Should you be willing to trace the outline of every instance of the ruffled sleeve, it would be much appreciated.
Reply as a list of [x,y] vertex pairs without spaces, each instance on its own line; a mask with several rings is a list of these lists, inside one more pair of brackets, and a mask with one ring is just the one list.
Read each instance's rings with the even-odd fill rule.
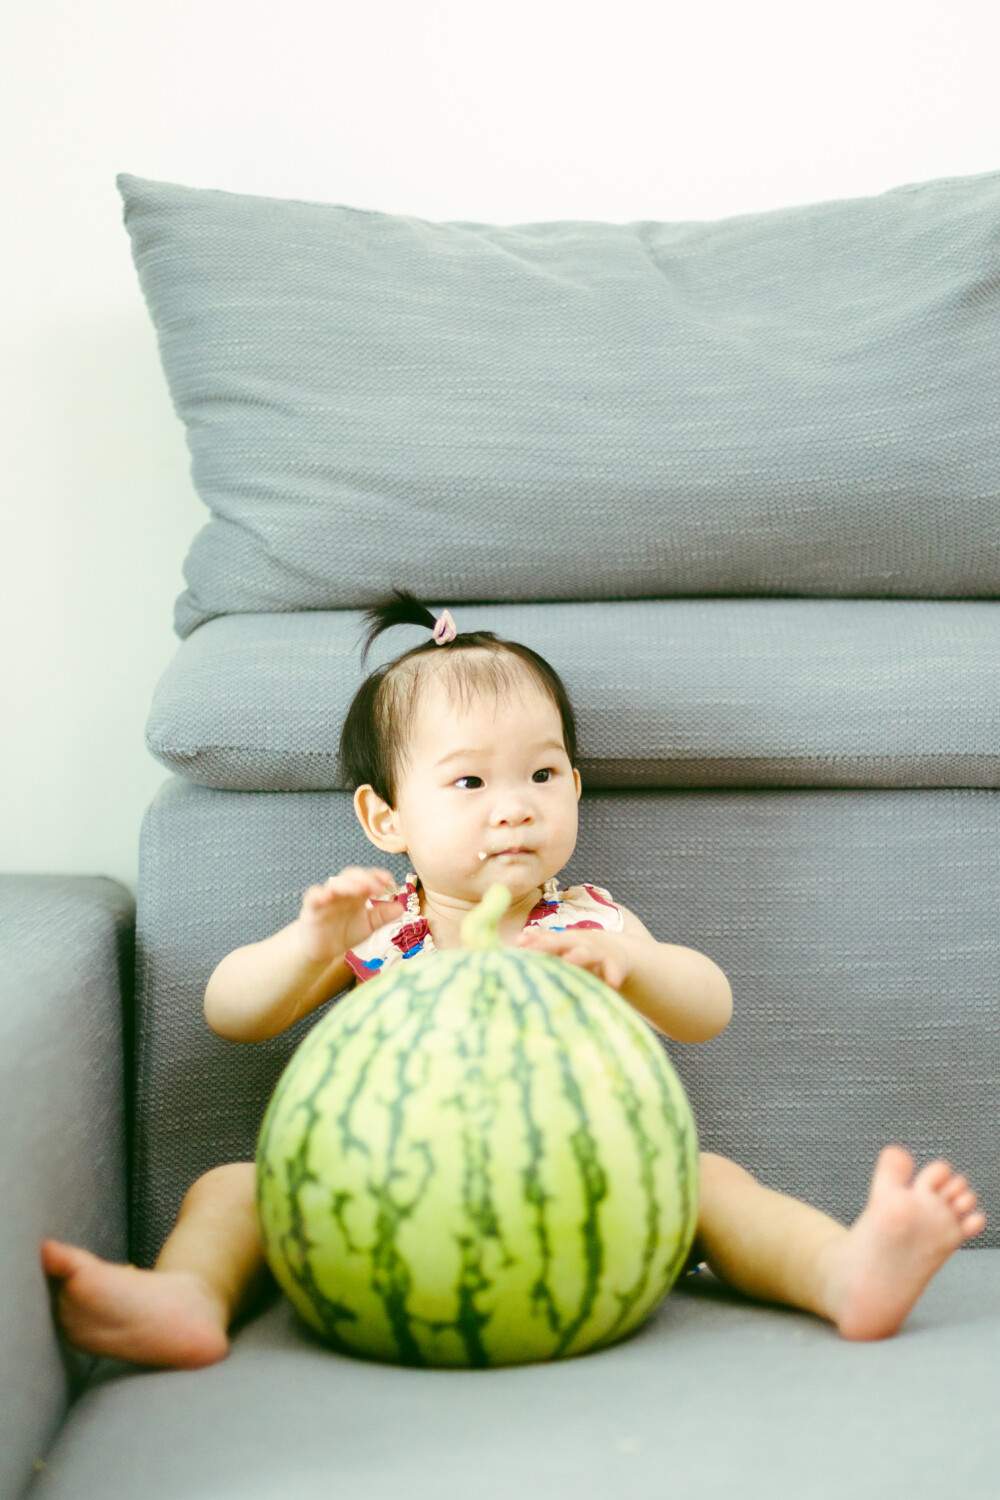
[[559,890],[553,879],[545,885],[542,899],[531,912],[527,924],[555,930],[574,928],[586,928],[619,931],[623,929],[624,921],[622,913],[607,889],[586,883]]

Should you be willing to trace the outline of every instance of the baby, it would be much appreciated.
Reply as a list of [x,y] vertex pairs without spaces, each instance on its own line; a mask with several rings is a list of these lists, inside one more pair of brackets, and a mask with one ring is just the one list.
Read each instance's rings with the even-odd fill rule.
[[[726,976],[710,958],[690,948],[660,942],[604,888],[585,884],[561,890],[555,877],[574,853],[581,791],[572,708],[558,674],[532,649],[485,632],[457,634],[448,610],[438,620],[409,593],[396,590],[397,599],[372,609],[362,665],[377,634],[404,621],[433,628],[435,637],[370,674],[357,692],[344,724],[340,750],[358,818],[371,844],[385,853],[408,854],[413,873],[400,891],[387,869],[350,867],[305,892],[298,918],[269,938],[232,951],[211,974],[203,1001],[207,1023],[220,1037],[246,1042],[273,1037],[351,986],[402,962],[459,946],[461,921],[495,881],[507,885],[512,899],[498,929],[501,942],[552,954],[602,977],[661,1034],[685,1043],[709,1040],[731,1020],[732,996]],[[746,1170],[715,1153],[701,1152],[697,1237],[690,1265],[704,1261],[718,1278],[751,1298],[797,1306],[832,1322],[846,1340],[875,1340],[895,1334],[933,1275],[964,1241],[981,1233],[987,1222],[967,1181],[941,1159],[920,1168],[900,1145],[886,1145],[876,1162],[866,1206],[849,1228],[811,1206],[762,1185]],[[43,1269],[56,1280],[58,1314],[69,1339],[83,1350],[152,1366],[195,1367],[225,1358],[232,1321],[253,1307],[268,1278],[255,1218],[253,1162],[216,1166],[192,1184],[152,1271],[104,1261],[85,1250],[49,1238],[40,1246]]]

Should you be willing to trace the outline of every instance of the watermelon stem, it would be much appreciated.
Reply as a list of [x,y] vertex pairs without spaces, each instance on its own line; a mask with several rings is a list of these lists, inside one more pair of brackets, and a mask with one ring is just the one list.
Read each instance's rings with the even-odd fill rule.
[[489,887],[479,904],[467,913],[461,924],[460,936],[463,946],[473,949],[497,948],[501,946],[497,930],[500,919],[508,908],[511,898],[509,888],[501,883],[495,883]]

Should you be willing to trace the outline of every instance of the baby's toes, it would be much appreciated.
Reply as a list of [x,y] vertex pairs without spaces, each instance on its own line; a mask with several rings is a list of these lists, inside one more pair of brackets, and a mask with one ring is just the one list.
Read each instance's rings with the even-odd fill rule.
[[963,1176],[956,1174],[941,1187],[940,1196],[950,1204],[954,1206],[958,1197],[968,1189],[968,1180]]
[[972,1238],[981,1233],[986,1226],[987,1220],[985,1214],[979,1210],[963,1218],[960,1225],[963,1239]]
[[949,1197],[949,1205],[959,1218],[966,1216],[975,1206],[977,1201],[977,1195],[971,1189]]
[[935,1193],[939,1193],[951,1179],[953,1170],[950,1164],[942,1159],[935,1159],[923,1167],[917,1174],[912,1185],[917,1189],[929,1190]]
[[97,1258],[81,1247],[49,1238],[43,1241],[40,1248],[42,1265],[45,1274],[64,1280],[91,1266]]

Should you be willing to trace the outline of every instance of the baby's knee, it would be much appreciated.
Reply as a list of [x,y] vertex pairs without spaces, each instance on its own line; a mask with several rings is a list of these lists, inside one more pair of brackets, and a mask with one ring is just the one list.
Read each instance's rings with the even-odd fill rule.
[[185,1202],[222,1199],[253,1200],[255,1188],[255,1163],[244,1161],[220,1164],[206,1171],[189,1187],[185,1196]]
[[751,1174],[732,1160],[711,1152],[699,1151],[699,1173],[701,1193],[704,1197],[706,1190],[710,1191],[717,1187],[723,1191],[728,1187],[755,1181]]

